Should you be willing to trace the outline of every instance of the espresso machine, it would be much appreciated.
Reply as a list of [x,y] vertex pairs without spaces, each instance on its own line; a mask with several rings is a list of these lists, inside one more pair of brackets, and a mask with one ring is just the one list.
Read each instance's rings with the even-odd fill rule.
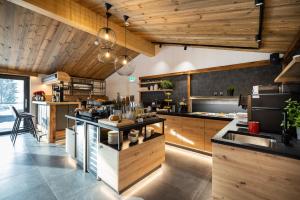
[[52,86],[53,96],[53,101],[58,102],[63,102],[64,100],[64,85],[62,81],[59,84],[55,85]]

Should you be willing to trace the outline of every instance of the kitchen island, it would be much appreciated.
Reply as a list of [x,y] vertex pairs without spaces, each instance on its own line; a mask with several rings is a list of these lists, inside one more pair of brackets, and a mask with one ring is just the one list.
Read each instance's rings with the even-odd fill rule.
[[214,199],[235,200],[250,200],[254,199],[259,200],[278,200],[289,199],[293,200],[300,199],[300,140],[293,139],[288,147],[281,142],[281,135],[266,133],[259,133],[259,135],[250,135],[245,128],[237,127],[237,120],[234,120],[212,138],[213,145],[212,152],[213,159],[212,178],[212,195]]
[[31,103],[35,105],[35,111],[36,121],[37,127],[40,133],[40,135],[46,135],[47,137],[47,141],[50,143],[54,143],[58,140],[66,138],[65,137],[66,119],[64,116],[67,114],[70,114],[74,112],[75,108],[77,108],[80,104],[80,102],[61,102],[39,101],[31,101],[33,102]]
[[[75,121],[75,125],[66,129],[66,152],[72,157],[77,160],[77,163],[82,166],[84,172],[89,172],[93,174],[112,188],[119,193],[123,192],[125,190],[161,166],[165,159],[165,154],[164,119],[158,117],[146,119],[141,123],[137,123],[117,127],[103,123],[99,121],[83,117],[66,115],[67,121]],[[128,141],[126,133],[132,129],[145,130],[148,125],[160,123],[162,128],[160,132],[156,132],[149,138],[139,137],[138,142],[133,144]],[[119,131],[118,145],[112,145],[108,144],[107,135],[107,130],[112,130]],[[122,143],[121,141],[122,133],[124,133]]]

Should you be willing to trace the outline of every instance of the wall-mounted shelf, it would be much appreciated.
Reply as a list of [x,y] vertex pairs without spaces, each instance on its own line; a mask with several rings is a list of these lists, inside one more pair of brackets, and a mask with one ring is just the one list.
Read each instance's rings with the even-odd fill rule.
[[231,101],[237,101],[239,100],[239,96],[191,96],[190,99],[193,100],[216,100]]
[[163,89],[159,90],[144,90],[138,91],[142,93],[143,92],[171,92],[174,90],[172,89]]
[[160,80],[159,81],[155,81],[143,82],[138,83],[141,85],[157,84],[159,84],[163,81]]
[[300,83],[300,55],[295,55],[297,56],[294,56],[292,61],[287,65],[275,80],[276,83]]

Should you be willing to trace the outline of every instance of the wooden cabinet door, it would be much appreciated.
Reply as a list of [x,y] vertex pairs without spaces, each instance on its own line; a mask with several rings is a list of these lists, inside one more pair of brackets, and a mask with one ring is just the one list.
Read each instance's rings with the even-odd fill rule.
[[204,150],[208,152],[212,152],[212,145],[211,140],[215,135],[216,134],[222,129],[229,123],[229,121],[215,120],[205,119],[205,135]]
[[181,145],[181,141],[180,137],[182,130],[181,124],[181,120],[180,117],[170,116],[168,116],[164,118],[166,118],[165,125],[165,138],[166,142],[169,142],[174,144]]
[[181,140],[182,145],[187,147],[192,148],[199,150],[204,150],[204,119],[190,118],[183,117],[182,120],[182,125]]

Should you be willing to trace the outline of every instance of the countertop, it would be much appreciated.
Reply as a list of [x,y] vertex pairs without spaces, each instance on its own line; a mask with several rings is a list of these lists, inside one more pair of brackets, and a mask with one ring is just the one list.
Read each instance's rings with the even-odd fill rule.
[[218,143],[220,144],[233,146],[247,149],[265,153],[287,157],[300,160],[300,140],[295,140],[297,139],[293,138],[288,146],[284,145],[281,141],[281,135],[277,134],[267,133],[259,133],[260,136],[263,136],[270,137],[275,140],[277,140],[269,147],[267,147],[256,145],[244,143],[227,139],[224,139],[223,136],[229,131],[238,131],[244,133],[242,134],[250,135],[247,131],[247,129],[237,126],[238,121],[239,120],[235,119],[226,126],[213,137],[212,140],[213,143]]
[[[105,124],[91,118],[80,116],[65,115],[66,118],[75,120],[85,122],[92,125],[111,130],[120,131],[128,131],[132,129],[135,129],[144,127],[144,126],[153,124],[166,121],[164,119],[158,117],[152,118],[147,119],[140,123],[136,122],[135,124],[122,126],[123,127],[117,127]],[[124,140],[123,144],[118,145],[112,145],[107,143],[107,140],[99,142],[110,147],[116,150],[121,151],[129,148],[133,146],[138,145],[150,140],[164,135],[164,133],[156,133],[149,138],[145,139],[141,135],[138,142],[134,144],[130,143],[128,140]]]
[[44,101],[32,101],[33,104],[48,105],[69,105],[80,104],[80,102],[58,102]]
[[214,116],[210,116],[204,115],[193,113],[187,113],[171,112],[157,112],[157,114],[162,115],[178,116],[185,117],[198,118],[209,119],[220,120],[227,121],[231,121],[235,118],[228,117]]

